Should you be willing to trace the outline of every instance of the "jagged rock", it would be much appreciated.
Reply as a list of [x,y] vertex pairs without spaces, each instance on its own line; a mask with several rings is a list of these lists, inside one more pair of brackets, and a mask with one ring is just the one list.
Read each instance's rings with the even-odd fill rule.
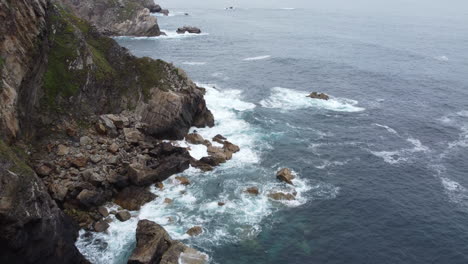
[[294,200],[296,199],[294,195],[289,193],[275,192],[277,193],[270,193],[269,192],[268,197],[275,200]]
[[129,125],[129,119],[126,117],[122,115],[109,114],[105,116],[110,119],[114,124],[116,127],[121,129]]
[[186,185],[190,185],[190,182],[188,178],[180,176],[176,176],[178,177],[175,177],[177,181],[178,180],[181,183],[179,184]]
[[158,12],[166,16],[170,15],[169,14],[169,10],[165,9],[162,9]]
[[102,156],[100,155],[92,155],[90,158],[91,161],[95,164],[99,163],[102,159]]
[[80,155],[73,157],[68,157],[67,159],[71,164],[73,166],[77,168],[82,168],[86,166],[88,161],[88,158],[84,156]]
[[290,169],[286,168],[282,168],[284,169],[279,170],[276,175],[277,179],[279,180],[287,183],[293,185],[292,181],[295,177],[292,173]]
[[[77,234],[77,228],[50,197],[42,181],[37,177],[32,169],[24,162],[5,144],[0,140],[0,239],[0,263],[86,263],[85,259],[76,248],[74,244]],[[21,10],[31,8],[40,14],[41,8],[28,7],[27,3],[10,2]],[[8,9],[0,1],[0,11],[9,13]],[[38,2],[38,7],[45,8],[45,4]]]
[[186,134],[185,138],[188,143],[195,144],[205,144],[205,139],[200,135],[196,133]]
[[99,208],[97,209],[100,214],[104,217],[105,217],[109,216],[109,212],[107,208],[102,206],[99,206],[101,207],[97,207]]
[[117,129],[112,120],[110,120],[106,115],[102,115],[101,114],[100,119],[102,123],[106,129],[106,130],[110,136],[115,137],[118,135]]
[[123,129],[126,141],[130,143],[139,143],[139,142],[144,140],[144,136],[141,132],[136,129],[132,128],[125,128]]
[[256,196],[259,195],[259,189],[256,187],[250,187],[246,189],[245,192],[249,194],[256,195]]
[[118,164],[120,159],[119,156],[113,155],[109,157],[107,161],[109,165],[110,164],[112,165],[116,165]]
[[[225,162],[226,160],[226,159],[220,156],[207,156],[209,157],[204,157],[200,159],[200,162],[204,164],[207,164],[211,166],[218,166],[220,164]],[[212,167],[211,168],[212,170]]]
[[199,160],[200,161],[193,159],[191,161],[191,166],[199,169],[205,172],[208,171],[212,171],[213,169],[213,167],[211,166],[215,166],[217,165],[210,165],[214,163],[211,159],[213,159],[211,156],[209,157],[205,157]]
[[130,219],[131,218],[131,214],[128,211],[124,210],[122,211],[118,211],[115,215],[118,220],[122,222],[124,222]]
[[184,245],[181,242],[172,240],[162,226],[148,220],[139,220],[136,235],[137,244],[135,249],[129,259],[127,264],[149,264],[153,263],[168,264],[178,264],[180,258],[185,263],[191,264],[200,263],[207,263],[207,257],[201,253]]
[[96,232],[103,232],[107,230],[110,226],[106,221],[99,221],[95,223],[93,227]]
[[110,152],[114,154],[118,152],[120,147],[115,142],[113,143],[106,149]]
[[90,137],[86,136],[84,136],[80,138],[80,144],[81,146],[85,146],[89,145],[93,143],[93,141]]
[[90,208],[96,206],[102,205],[106,200],[103,193],[97,191],[84,189],[78,194],[77,199],[84,208]]
[[43,165],[37,166],[35,170],[37,174],[41,177],[44,177],[50,175],[51,171],[52,173],[53,168],[46,164],[41,164]]
[[186,233],[191,236],[196,236],[200,235],[203,231],[202,227],[200,226],[196,226],[191,228],[186,232]]
[[141,206],[155,199],[157,196],[149,191],[147,188],[141,187],[131,186],[124,189],[117,194],[114,200],[114,202],[123,208],[132,211],[139,210]]
[[97,132],[102,135],[105,135],[107,132],[107,130],[105,126],[101,123],[96,123],[95,128],[96,132]]
[[68,155],[70,151],[69,147],[68,147],[64,145],[60,144],[59,146],[58,144],[57,151],[57,155],[62,156]]
[[219,134],[215,136],[215,138],[214,136],[212,140],[221,144],[223,144],[226,139],[226,138]]
[[323,93],[312,92],[312,93],[307,96],[308,97],[315,99],[328,100],[329,100],[329,96]]
[[101,184],[107,180],[106,177],[100,174],[95,172],[91,169],[88,169],[84,171],[83,170],[82,175],[84,180],[96,186]]
[[228,141],[224,141],[223,144],[223,148],[224,150],[232,153],[236,153],[240,151],[240,150],[239,146],[235,145]]
[[188,32],[189,33],[196,34],[200,34],[201,32],[201,30],[199,28],[195,27],[183,26],[185,27],[178,28],[177,31],[178,34],[184,34]]
[[50,184],[48,188],[50,193],[52,196],[52,198],[58,201],[64,201],[65,198],[68,192],[68,188],[64,185],[56,181],[51,184]]

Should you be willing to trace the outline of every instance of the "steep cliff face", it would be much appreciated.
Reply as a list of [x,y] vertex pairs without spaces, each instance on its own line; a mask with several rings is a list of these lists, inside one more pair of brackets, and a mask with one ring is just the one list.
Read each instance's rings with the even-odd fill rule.
[[74,242],[77,235],[77,229],[58,207],[48,194],[44,185],[30,168],[19,158],[15,152],[0,140],[0,263],[86,263],[86,261],[74,246]]
[[158,36],[162,34],[157,23],[157,18],[150,15],[150,10],[154,5],[151,0],[90,0],[86,1],[76,0],[62,0],[75,14],[81,18],[91,22],[97,26],[101,33],[112,35],[145,36]]

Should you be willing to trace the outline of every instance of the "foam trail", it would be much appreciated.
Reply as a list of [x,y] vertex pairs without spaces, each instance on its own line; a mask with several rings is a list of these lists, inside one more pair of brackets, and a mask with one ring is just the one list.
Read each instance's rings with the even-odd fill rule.
[[379,124],[376,123],[375,125],[379,127],[385,128],[388,132],[393,134],[398,135],[398,132],[392,128],[388,126]]
[[412,144],[414,148],[408,148],[392,151],[375,151],[369,150],[372,154],[383,159],[386,163],[393,164],[397,164],[401,162],[406,162],[410,160],[413,156],[414,153],[423,152],[428,152],[430,149],[422,144],[418,139],[410,138],[409,138],[405,140]]
[[182,64],[187,65],[196,66],[201,65],[199,66],[203,65],[206,65],[206,62],[182,62]]
[[355,106],[359,103],[354,100],[343,98],[332,98],[329,100],[324,100],[314,99],[306,97],[307,94],[303,92],[291,89],[279,87],[275,87],[271,89],[271,95],[267,98],[260,101],[260,105],[266,108],[276,108],[285,111],[312,108],[324,109],[333,111],[342,112],[358,112],[363,111],[366,109],[361,107]]
[[270,55],[265,55],[263,56],[251,57],[243,59],[245,61],[251,61],[262,60],[267,59],[271,57]]
[[117,36],[112,38],[117,39],[121,39],[142,40],[159,40],[176,39],[180,39],[196,37],[200,37],[209,35],[209,33],[199,33],[201,34],[189,33],[187,32],[183,34],[179,34],[174,30],[161,30],[162,33],[163,31],[166,35],[157,36],[149,37],[145,37],[125,36]]
[[441,56],[434,57],[434,59],[445,62],[448,62],[449,60],[450,59],[446,56],[443,55]]

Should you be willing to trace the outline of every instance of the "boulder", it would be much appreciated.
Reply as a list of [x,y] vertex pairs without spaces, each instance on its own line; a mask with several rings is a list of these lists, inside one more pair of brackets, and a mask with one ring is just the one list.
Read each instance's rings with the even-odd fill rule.
[[296,199],[294,195],[289,193],[276,192],[274,193],[270,193],[269,192],[268,197],[274,200],[294,200]]
[[177,181],[178,180],[181,183],[179,184],[186,185],[190,185],[190,182],[188,178],[180,176],[176,176],[178,177],[175,177]]
[[324,93],[321,93],[313,92],[306,97],[309,97],[314,99],[329,100],[330,97]]
[[103,232],[107,230],[110,226],[107,222],[102,220],[97,222],[93,225],[95,232]]
[[160,5],[155,4],[151,4],[148,6],[147,7],[150,11],[152,13],[157,13],[161,12],[162,9]]
[[88,158],[82,155],[78,155],[74,157],[68,157],[67,159],[71,164],[73,166],[77,168],[81,168],[86,167],[88,160]]
[[200,34],[201,32],[201,30],[200,29],[196,27],[184,26],[185,27],[178,28],[177,31],[178,34],[184,34],[188,32],[189,33],[196,34]]
[[124,222],[130,219],[131,218],[131,214],[127,211],[125,210],[121,210],[123,211],[118,211],[115,215],[118,220],[122,222]]
[[167,9],[162,9],[158,12],[166,16],[170,15],[169,14],[169,10]]
[[123,208],[131,211],[140,210],[141,206],[155,199],[157,196],[149,191],[148,189],[144,187],[131,186],[126,188],[125,188],[116,195],[114,202]]
[[121,129],[129,125],[129,119],[126,117],[122,115],[109,114],[105,116],[111,120],[116,127]]
[[190,133],[185,136],[185,138],[188,143],[195,144],[205,144],[205,139],[200,135],[196,133]]
[[203,233],[203,230],[201,226],[197,226],[190,228],[186,233],[190,236],[197,236]]
[[90,137],[86,136],[84,136],[80,138],[80,145],[83,146],[91,145],[93,142],[93,141]]
[[221,144],[223,144],[225,140],[227,140],[226,138],[219,134],[215,136],[215,138],[214,136],[212,140]]
[[101,115],[100,118],[101,121],[104,126],[105,126],[106,130],[110,136],[115,137],[118,135],[117,128],[114,124],[112,120],[110,119],[105,115]]
[[239,146],[235,145],[228,141],[224,141],[223,144],[223,149],[228,152],[235,153],[239,152],[240,150]]
[[70,151],[69,147],[68,147],[64,145],[60,144],[59,146],[58,144],[57,151],[57,155],[62,156],[68,155]]
[[164,201],[165,204],[170,204],[174,201],[173,200],[169,198],[165,198]]
[[43,164],[35,168],[36,173],[41,177],[49,176],[53,169],[50,165],[46,164]]
[[113,143],[106,149],[110,152],[114,154],[118,152],[120,147],[115,142]]
[[164,254],[172,245],[172,241],[170,237],[163,227],[159,225],[154,222],[147,220],[140,220],[138,223],[136,233],[136,247],[132,254],[128,260],[127,264],[147,264],[160,263],[161,259]]
[[96,132],[102,135],[105,135],[107,133],[107,129],[106,128],[102,123],[99,122],[95,124],[95,128]]
[[134,128],[125,128],[123,129],[126,141],[130,143],[135,144],[140,142],[144,140],[144,136],[141,132]]
[[104,204],[106,200],[106,198],[102,192],[93,190],[84,189],[78,194],[77,199],[79,201],[80,205],[84,207],[85,208],[90,208]]
[[256,187],[250,187],[246,189],[245,192],[252,195],[257,195],[255,196],[259,195],[259,189]]
[[99,206],[101,207],[98,207],[97,211],[104,217],[105,217],[109,216],[109,212],[107,208],[103,206]]
[[286,168],[282,168],[284,169],[279,170],[276,175],[277,179],[279,180],[287,183],[293,185],[292,181],[295,177],[292,173],[290,169]]
[[218,206],[223,206],[227,203],[224,202],[218,202]]

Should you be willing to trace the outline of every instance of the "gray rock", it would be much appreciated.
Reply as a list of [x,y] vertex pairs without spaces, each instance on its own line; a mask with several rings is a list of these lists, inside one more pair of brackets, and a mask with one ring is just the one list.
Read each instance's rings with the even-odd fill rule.
[[80,138],[80,144],[81,146],[85,146],[89,145],[93,143],[93,141],[90,137],[86,136],[84,136]]

